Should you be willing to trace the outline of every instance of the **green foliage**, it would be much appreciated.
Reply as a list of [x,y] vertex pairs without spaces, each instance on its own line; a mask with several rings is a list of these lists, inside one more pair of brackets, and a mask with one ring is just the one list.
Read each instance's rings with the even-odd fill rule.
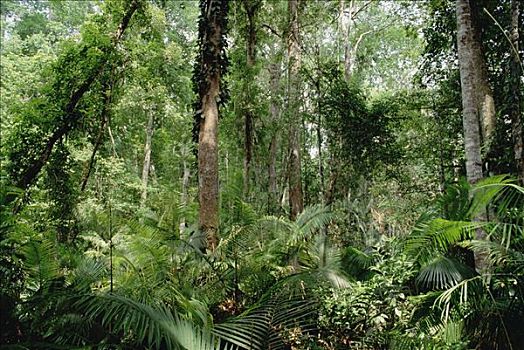
[[326,120],[325,125],[329,142],[329,148],[331,152],[340,162],[344,160],[343,165],[339,165],[341,173],[352,173],[352,178],[343,178],[347,182],[373,172],[376,167],[395,163],[395,159],[399,157],[399,151],[396,147],[393,133],[394,119],[398,108],[391,98],[378,99],[369,103],[360,87],[345,81],[342,72],[333,66],[327,68],[323,78],[323,83],[326,90],[325,94],[320,100],[321,108]]
[[[300,1],[301,88],[299,105],[289,106],[286,48],[288,21],[286,1],[250,1],[244,2],[196,1],[5,1],[1,1],[0,94],[1,143],[0,250],[0,332],[2,348],[167,349],[471,349],[516,349],[523,342],[524,192],[510,177],[494,176],[471,186],[464,181],[460,85],[456,67],[454,1],[392,2],[345,1],[342,14],[339,1]],[[220,160],[220,243],[212,255],[198,250],[197,183],[191,133],[195,98],[208,88],[208,75],[227,70],[231,73],[223,80],[231,89],[230,103],[225,105],[227,89],[221,86]],[[506,95],[512,82],[507,73],[508,43],[503,33],[482,10],[481,36],[500,121],[489,164],[495,172],[515,172],[508,115],[514,107]],[[300,110],[302,169],[306,208],[293,222],[284,216],[288,194],[287,135],[289,107]],[[244,115],[253,116],[250,192],[243,193]],[[485,7],[504,29],[509,28],[509,1],[479,1],[477,11]],[[154,119],[148,185],[144,190],[141,180],[146,139],[145,129],[150,117]],[[247,69],[248,12],[255,10],[256,64]],[[348,80],[341,71],[346,36],[355,66]],[[230,27],[228,37],[208,38],[216,14],[223,29]],[[473,254],[485,253],[488,267],[480,276],[473,267]],[[268,194],[268,166],[274,157],[277,192]],[[136,9],[126,29],[121,27],[130,8]],[[417,72],[415,68],[423,39],[426,47]],[[350,31],[342,33],[343,21],[351,21]],[[489,239],[474,239],[481,228]],[[487,221],[473,220],[486,213]],[[413,88],[415,74],[421,87]]]
[[356,347],[364,349],[386,348],[396,332],[405,332],[415,305],[409,298],[409,282],[415,273],[413,263],[404,256],[398,255],[370,266],[370,270],[375,271],[372,277],[364,281],[351,282],[348,288],[338,290],[328,289],[323,291],[322,304],[319,320],[326,338],[335,348]]

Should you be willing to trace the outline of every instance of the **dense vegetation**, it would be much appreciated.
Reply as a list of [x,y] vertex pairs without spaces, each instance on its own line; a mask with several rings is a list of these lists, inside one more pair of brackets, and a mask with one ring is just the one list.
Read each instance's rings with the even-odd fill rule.
[[0,241],[0,349],[517,349],[524,344],[524,161],[522,133],[523,35],[524,12],[519,0],[430,0],[424,1],[286,0],[114,0],[68,1],[2,0],[0,63],[1,142]]

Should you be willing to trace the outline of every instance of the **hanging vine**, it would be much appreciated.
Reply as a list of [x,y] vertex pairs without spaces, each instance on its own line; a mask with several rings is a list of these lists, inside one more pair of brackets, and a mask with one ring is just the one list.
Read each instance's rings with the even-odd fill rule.
[[[202,112],[202,98],[208,93],[210,84],[211,77],[216,75],[223,76],[227,73],[229,63],[226,52],[227,46],[226,36],[228,24],[228,16],[229,0],[200,0],[200,12],[198,28],[198,55],[194,66],[193,77],[193,90],[197,97],[193,107],[195,111],[193,129],[193,139],[196,144],[198,141],[200,123],[203,117]],[[226,103],[229,96],[229,92],[226,86],[222,83],[220,90],[220,94],[217,102],[219,107]]]

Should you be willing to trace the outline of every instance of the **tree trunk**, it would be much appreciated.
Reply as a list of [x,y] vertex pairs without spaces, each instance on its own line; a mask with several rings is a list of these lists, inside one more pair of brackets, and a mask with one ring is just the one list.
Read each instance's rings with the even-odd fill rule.
[[[190,176],[190,170],[187,163],[186,157],[186,153],[184,151],[182,163],[183,165],[182,188],[182,199],[181,197],[182,204],[184,208],[187,208],[188,202],[188,192]],[[179,233],[181,234],[185,229],[187,227],[185,215],[180,218]]]
[[301,64],[301,51],[299,43],[299,25],[298,12],[299,0],[288,0],[289,21],[288,42],[288,98],[289,122],[290,126],[289,133],[289,171],[288,175],[290,214],[290,219],[295,220],[297,216],[303,209],[303,198],[301,168],[301,148],[300,135],[301,117],[299,112],[300,94],[300,79],[299,72]]
[[151,152],[152,138],[154,130],[154,111],[149,111],[149,115],[148,122],[146,129],[146,139],[144,149],[144,159],[142,171],[141,181],[142,187],[141,200],[140,204],[142,208],[145,207],[145,202],[146,204],[148,190],[147,189],[149,177],[151,166]]
[[[475,39],[474,28],[472,24],[471,10],[469,0],[457,0],[456,4],[457,24],[457,42],[460,76],[462,97],[463,117],[464,141],[466,160],[466,170],[468,182],[473,185],[483,178],[482,167],[480,127],[480,112],[477,97],[477,91],[479,78],[478,53],[478,44]],[[480,272],[485,270],[487,266],[487,256],[485,252],[475,252],[475,268]],[[482,240],[486,240],[486,233],[481,230],[477,230],[475,239]],[[482,220],[482,216],[475,219]]]
[[197,112],[198,134],[198,178],[199,200],[199,227],[200,231],[206,239],[206,246],[208,251],[213,252],[218,244],[219,210],[218,146],[218,120],[219,116],[218,101],[220,94],[220,86],[221,76],[224,72],[226,61],[223,53],[225,41],[224,37],[226,29],[228,0],[201,0],[201,19],[199,25],[199,33],[200,53],[197,62],[198,68],[195,79],[197,79],[199,96]]
[[[246,81],[247,96],[248,100],[253,98],[250,93],[253,76],[253,71],[256,58],[256,27],[255,18],[258,5],[258,0],[252,1],[244,0],[243,4],[247,15],[248,22],[246,48],[246,67],[248,74],[249,81]],[[245,105],[244,115],[245,121],[244,129],[245,135],[244,142],[244,157],[243,180],[243,190],[244,198],[248,199],[249,193],[249,187],[251,168],[251,163],[253,151],[253,120],[254,118],[252,105],[252,101],[244,101]]]
[[[325,189],[324,183],[325,184],[324,174],[323,157],[322,147],[323,143],[322,132],[322,118],[321,97],[320,76],[321,72],[319,71],[316,78],[315,85],[317,92],[317,117],[316,134],[317,138],[318,158],[318,164],[320,192],[320,198],[323,202],[324,199]],[[319,53],[317,57],[321,56]],[[320,59],[317,60],[320,62]]]
[[[349,15],[347,21],[342,21],[343,25],[344,45],[344,76],[346,81],[349,81],[353,72],[354,62],[353,51],[350,45],[349,36],[351,33],[353,26],[354,18],[353,14],[354,8],[354,2],[355,1],[351,0],[349,7]],[[345,8],[342,8],[343,12],[345,11]]]
[[481,35],[481,30],[483,23],[480,22],[480,15],[483,10],[478,1],[469,0],[473,36],[472,45],[471,49],[476,70],[476,86],[475,90],[479,115],[482,149],[485,155],[489,153],[496,126],[496,117],[493,93],[488,80],[488,72],[485,60],[483,54]]
[[270,65],[270,88],[271,94],[270,111],[271,117],[270,122],[272,130],[271,139],[269,149],[268,174],[268,214],[276,214],[279,203],[278,197],[277,178],[276,164],[277,160],[279,132],[279,128],[274,126],[278,124],[280,116],[280,107],[278,99],[281,71],[279,62],[275,62]]
[[[76,91],[72,92],[69,100],[63,107],[64,122],[57,126],[57,127],[46,141],[42,149],[37,151],[38,153],[32,163],[28,168],[23,170],[19,177],[16,181],[15,186],[24,190],[28,189],[35,181],[39,175],[43,167],[47,163],[57,141],[61,139],[70,132],[77,119],[80,114],[73,113],[76,109],[77,105],[81,99],[105,68],[107,61],[101,61],[83,83],[78,87]],[[139,7],[139,0],[133,0],[130,4],[120,23],[118,28],[114,35],[113,48],[115,48],[122,37],[125,31],[128,26],[133,15]],[[21,208],[16,208],[15,211],[19,210]]]
[[512,107],[510,112],[512,124],[512,132],[514,148],[514,155],[519,183],[524,186],[524,155],[522,113],[521,69],[519,57],[519,8],[520,0],[512,0],[511,5],[511,42],[513,46],[511,53],[511,61],[510,65],[511,82],[509,95]]
[[353,44],[350,40],[350,36],[354,28],[356,16],[368,6],[372,1],[367,1],[359,7],[356,6],[356,2],[352,0],[349,2],[347,21],[345,18],[345,12],[346,10],[344,0],[340,0],[339,7],[339,25],[342,37],[343,37],[344,61],[344,77],[346,82],[349,82],[356,67],[356,61],[358,49],[364,37],[372,32],[371,30],[362,33]]

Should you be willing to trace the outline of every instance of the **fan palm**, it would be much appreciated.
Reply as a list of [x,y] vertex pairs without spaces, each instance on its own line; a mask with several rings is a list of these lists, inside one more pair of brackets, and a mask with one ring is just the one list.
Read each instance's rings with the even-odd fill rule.
[[[496,348],[512,348],[512,344],[517,344],[524,338],[521,331],[511,332],[511,327],[515,324],[515,320],[524,321],[524,301],[522,271],[524,271],[524,260],[522,252],[524,233],[523,217],[524,190],[505,177],[499,176],[483,180],[470,188],[471,195],[466,204],[459,204],[461,216],[451,215],[454,220],[434,218],[420,222],[405,244],[405,250],[420,266],[417,282],[429,289],[443,290],[435,300],[433,310],[440,312],[440,322],[444,326],[456,317],[464,317],[464,332],[468,332],[471,339],[483,347]],[[489,268],[479,276],[458,254],[449,254],[459,248],[466,252],[485,252]],[[478,228],[484,230],[489,240],[474,240],[475,232]],[[472,220],[481,212],[488,212],[491,220],[482,222]],[[434,293],[427,296],[433,299]],[[460,194],[465,191],[453,191]],[[461,202],[466,199],[461,195]],[[482,329],[481,333],[474,329]]]

